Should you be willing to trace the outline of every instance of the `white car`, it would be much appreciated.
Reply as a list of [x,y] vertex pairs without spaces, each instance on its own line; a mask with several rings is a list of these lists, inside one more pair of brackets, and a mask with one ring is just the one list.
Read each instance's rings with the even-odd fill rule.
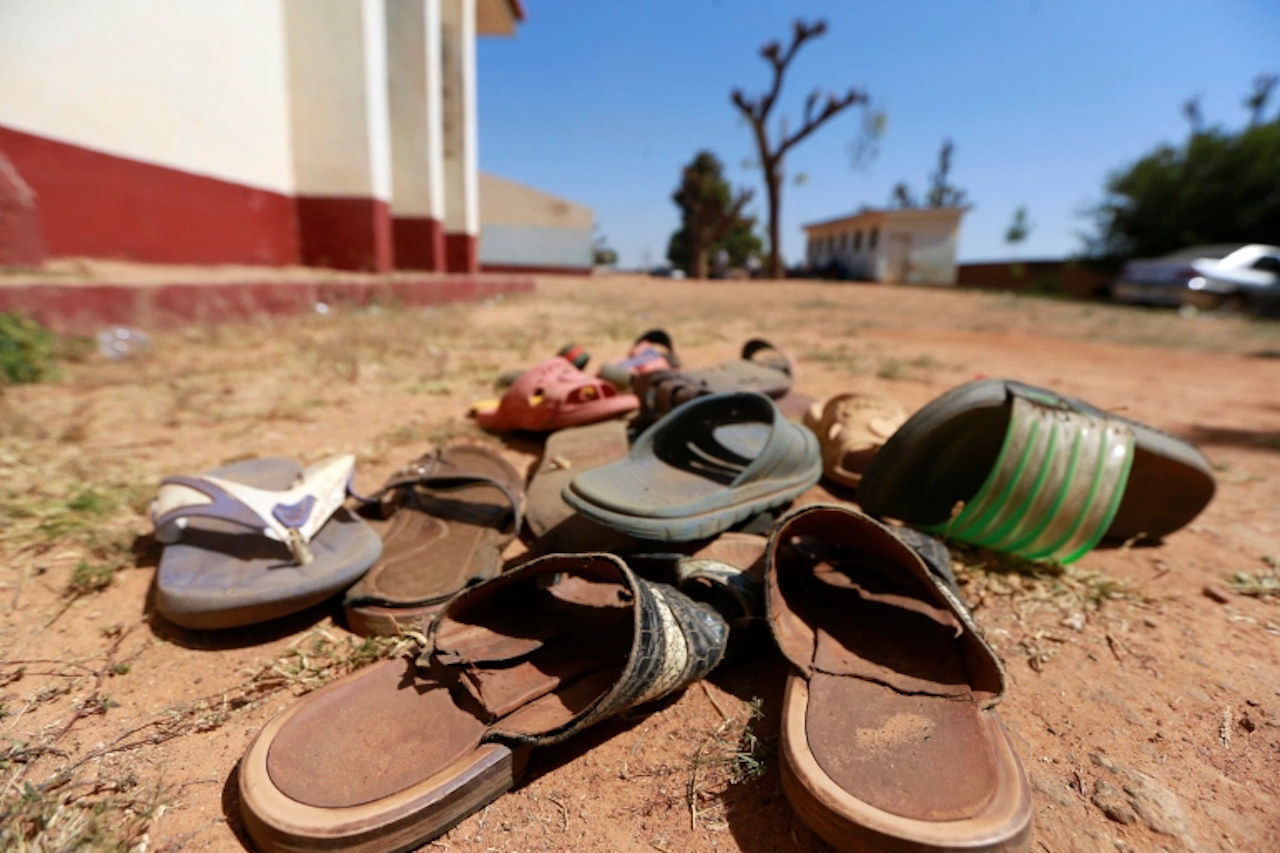
[[1280,303],[1280,246],[1252,244],[1241,247],[1220,259],[1201,258],[1190,263],[1197,275],[1188,280],[1182,303],[1201,308],[1228,307],[1237,310],[1266,311],[1275,309]]
[[1235,310],[1269,311],[1280,307],[1280,247],[1259,244],[1242,245],[1237,244],[1226,246],[1196,246],[1157,258],[1130,261],[1111,288],[1112,297],[1118,301],[1149,305],[1192,306],[1202,309],[1225,307]]

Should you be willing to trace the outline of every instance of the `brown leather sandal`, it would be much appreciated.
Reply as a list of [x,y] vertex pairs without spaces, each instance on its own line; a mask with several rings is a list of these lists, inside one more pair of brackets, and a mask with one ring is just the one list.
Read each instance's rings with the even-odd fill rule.
[[557,743],[609,716],[662,697],[708,674],[723,657],[729,626],[710,606],[694,602],[672,587],[640,580],[621,559],[608,554],[549,555],[457,595],[432,623],[422,655],[379,662],[310,694],[269,723],[250,745],[239,766],[240,808],[251,839],[263,851],[403,851],[430,841],[513,786],[533,746]]
[[382,556],[346,594],[344,602],[348,626],[361,635],[395,635],[403,629],[417,629],[423,617],[439,610],[451,597],[466,586],[497,576],[501,572],[503,548],[520,532],[524,500],[522,479],[514,467],[493,450],[474,445],[455,445],[424,456],[399,470],[368,503],[386,520],[370,522],[383,539]]
[[1005,693],[1004,674],[999,659],[983,639],[963,603],[945,581],[931,573],[920,555],[884,526],[847,506],[816,505],[797,510],[780,521],[766,554],[767,616],[776,641],[795,668],[788,677],[782,713],[781,764],[783,787],[798,815],[829,843],[842,851],[1023,851],[1029,848],[1032,816],[1029,786],[1022,765],[994,707]]

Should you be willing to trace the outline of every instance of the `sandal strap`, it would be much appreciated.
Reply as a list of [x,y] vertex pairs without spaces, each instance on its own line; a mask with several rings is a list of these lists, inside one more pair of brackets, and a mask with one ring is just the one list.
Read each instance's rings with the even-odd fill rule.
[[1052,560],[1064,564],[1079,559],[1102,539],[1119,509],[1134,458],[1135,434],[1127,422],[1096,412],[1075,411],[1014,393],[1006,437],[993,468],[975,496],[950,520],[924,528],[930,533],[1036,560]]
[[657,370],[636,376],[633,380],[635,391],[641,402],[642,419],[649,420],[656,419],[665,415],[686,402],[711,393],[709,387],[703,382],[686,374],[676,371]]
[[622,559],[612,554],[552,554],[530,561],[509,573],[464,591],[454,598],[430,625],[418,666],[425,669],[441,665],[464,672],[475,663],[452,652],[439,653],[436,649],[437,632],[457,604],[473,595],[484,595],[488,585],[514,583],[522,572],[558,576],[558,567],[582,566],[583,562],[607,562],[630,593],[635,613],[632,645],[620,676],[610,688],[565,723],[542,731],[510,731],[497,726],[486,736],[502,741],[540,745],[558,743],[595,723],[633,707],[662,698],[710,673],[722,661],[728,641],[729,625],[710,605],[697,602],[668,585],[646,581],[638,577]]
[[437,449],[420,457],[393,474],[376,493],[367,498],[360,499],[367,504],[382,504],[387,496],[404,490],[419,487],[435,492],[445,492],[477,485],[491,486],[499,490],[510,505],[512,520],[512,537],[518,537],[523,523],[523,502],[520,489],[511,481],[466,470],[448,458],[447,449]]
[[676,354],[672,338],[666,330],[661,328],[655,328],[642,333],[633,343],[630,354],[635,355],[644,344],[657,345],[665,350],[664,356],[672,368],[678,369],[681,365],[680,361]]
[[[742,360],[755,361],[784,373],[789,377],[793,377],[793,368],[790,360],[783,351],[765,339],[759,338],[753,338],[744,344],[741,355]],[[766,353],[766,358],[757,360],[756,356],[761,353]]]
[[682,557],[675,562],[675,570],[678,588],[682,591],[689,590],[694,584],[704,584],[719,593],[718,600],[722,607],[729,605],[733,612],[725,613],[722,609],[721,613],[731,625],[741,620],[762,618],[764,614],[764,588],[763,581],[746,570],[723,561],[709,558]]
[[211,475],[196,476],[178,475],[163,479],[150,508],[157,541],[166,544],[177,543],[190,518],[206,518],[235,524],[258,532],[287,546],[300,566],[315,559],[308,544],[342,505],[351,490],[355,461],[354,455],[344,454],[331,457],[305,469],[294,486],[286,490],[265,490]]

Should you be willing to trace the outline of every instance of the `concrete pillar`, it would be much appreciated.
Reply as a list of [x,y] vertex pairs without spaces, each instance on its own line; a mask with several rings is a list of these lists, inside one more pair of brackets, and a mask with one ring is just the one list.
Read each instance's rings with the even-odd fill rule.
[[285,11],[292,142],[301,257],[305,264],[386,272],[394,266],[390,204],[392,189],[387,70],[386,8],[383,0],[285,0]]
[[442,0],[443,143],[445,206],[445,251],[448,271],[473,272],[478,270],[480,222],[476,106],[476,0]]
[[444,214],[445,210],[442,112],[443,75],[442,68],[441,0],[387,0],[386,38],[389,67],[396,71],[388,76],[391,135],[392,178],[392,221],[396,267],[408,269],[445,270]]

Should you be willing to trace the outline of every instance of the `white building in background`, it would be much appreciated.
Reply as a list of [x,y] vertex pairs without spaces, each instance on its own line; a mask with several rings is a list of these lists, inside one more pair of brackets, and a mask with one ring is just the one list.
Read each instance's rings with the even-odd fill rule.
[[831,270],[843,276],[859,280],[904,283],[956,284],[957,275],[957,244],[964,208],[922,208],[894,210],[865,209],[849,216],[803,225],[807,240],[806,258],[809,268],[815,271]]
[[525,15],[521,0],[0,0],[0,154],[34,192],[45,254],[177,263],[305,264],[382,271],[400,268],[469,272],[478,269],[482,226],[476,119],[476,37],[513,35]]

